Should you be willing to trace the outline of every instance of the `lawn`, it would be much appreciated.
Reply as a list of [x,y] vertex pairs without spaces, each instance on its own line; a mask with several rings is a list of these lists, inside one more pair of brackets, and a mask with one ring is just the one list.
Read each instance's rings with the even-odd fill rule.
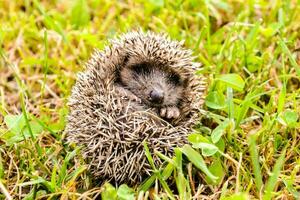
[[[100,199],[151,199],[273,199],[300,199],[300,30],[300,0],[275,0],[269,1],[255,0],[202,0],[176,0],[122,1],[100,0],[53,0],[49,1],[27,0],[20,1],[0,0],[0,192],[0,199]],[[109,39],[128,31],[140,29],[169,34],[172,39],[185,41],[185,47],[193,50],[196,61],[203,65],[199,72],[207,77],[209,83],[205,104],[200,110],[201,114],[197,128],[188,138],[191,145],[177,148],[173,159],[162,156],[166,163],[161,166],[153,166],[153,175],[137,186],[98,184],[93,182],[78,148],[66,145],[63,140],[68,110],[67,101],[78,72],[84,70],[84,65],[95,48],[102,49],[107,45]],[[150,161],[152,156],[147,154]]]

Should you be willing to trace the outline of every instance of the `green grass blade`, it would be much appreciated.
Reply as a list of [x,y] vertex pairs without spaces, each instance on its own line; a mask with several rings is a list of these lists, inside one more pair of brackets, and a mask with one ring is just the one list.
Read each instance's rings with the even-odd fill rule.
[[44,75],[42,84],[41,93],[41,100],[44,96],[44,94],[46,82],[48,70],[49,65],[48,64],[48,34],[47,30],[44,30],[44,39],[43,37],[44,42],[44,46],[45,50],[44,51],[44,56],[43,65],[44,71],[43,69]]
[[196,151],[189,145],[183,145],[185,146],[181,149],[182,151],[193,164],[199,169],[207,175],[210,179],[214,181],[217,180],[217,177],[212,174],[208,169],[205,162],[200,154]]
[[255,178],[256,188],[257,186],[257,191],[260,192],[263,185],[262,179],[261,170],[259,162],[259,158],[257,148],[256,141],[255,143],[256,138],[255,135],[251,135],[253,136],[250,136],[249,141],[250,153],[253,169],[254,174]]
[[74,0],[74,5],[72,8],[71,22],[75,29],[77,29],[80,27],[87,25],[89,21],[90,16],[89,15],[88,5],[86,1],[87,0],[76,0],[75,2]]
[[266,184],[265,191],[263,198],[263,200],[270,200],[272,198],[272,194],[271,194],[275,187],[278,182],[278,178],[280,174],[282,166],[284,165],[286,152],[286,148],[285,148],[278,159],[277,160],[275,164],[274,168],[271,175],[268,180]]
[[73,152],[68,152],[68,153],[65,158],[61,167],[59,170],[58,178],[57,183],[57,185],[62,186],[62,184],[65,179],[67,175],[67,169],[69,168],[67,168],[70,163],[70,160],[76,156],[80,150],[80,149],[78,146],[77,148],[72,151]]
[[61,35],[64,41],[67,42],[67,37],[66,37],[64,32],[60,24],[55,21],[52,17],[50,17],[44,9],[42,5],[41,5],[39,1],[35,0],[33,0],[34,5],[37,9],[43,16],[44,17],[44,21],[47,27],[54,30]]
[[156,168],[152,157],[148,146],[146,141],[143,141],[144,151],[145,149],[145,154],[147,158],[150,165],[155,172],[158,170]]
[[282,50],[285,54],[286,55],[287,55],[291,64],[294,68],[296,71],[298,76],[300,76],[300,67],[297,63],[295,59],[292,55],[292,54],[289,49],[286,45],[282,38],[280,38],[278,42],[278,43]]

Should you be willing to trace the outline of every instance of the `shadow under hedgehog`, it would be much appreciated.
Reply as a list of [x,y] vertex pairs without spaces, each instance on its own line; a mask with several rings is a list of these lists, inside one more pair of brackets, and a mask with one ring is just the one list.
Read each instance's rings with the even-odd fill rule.
[[[202,105],[206,88],[206,79],[200,75],[195,75],[196,65],[193,61],[192,52],[183,48],[183,42],[172,41],[164,35],[147,32],[136,31],[127,33],[111,41],[111,44],[102,51],[96,50],[92,57],[88,62],[85,71],[78,74],[77,82],[73,88],[68,103],[70,110],[67,120],[66,133],[67,142],[83,146],[82,153],[88,164],[90,173],[101,181],[111,181],[118,184],[125,183],[131,186],[142,181],[145,175],[151,175],[151,169],[144,152],[143,143],[145,139],[151,152],[157,151],[171,157],[175,147],[187,144],[187,135],[191,132],[199,117],[198,112]],[[162,161],[153,153],[154,162],[159,165]]]

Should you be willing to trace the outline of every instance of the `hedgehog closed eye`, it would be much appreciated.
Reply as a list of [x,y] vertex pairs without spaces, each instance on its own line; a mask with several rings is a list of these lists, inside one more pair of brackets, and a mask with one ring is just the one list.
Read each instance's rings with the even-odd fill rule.
[[181,80],[179,75],[175,73],[171,73],[168,78],[169,78],[169,80],[172,84],[176,85],[180,85],[181,84]]
[[140,63],[142,64],[137,64],[131,67],[132,70],[136,73],[140,75],[141,74],[145,75],[150,74],[151,70],[152,69],[148,67],[147,64],[148,63]]

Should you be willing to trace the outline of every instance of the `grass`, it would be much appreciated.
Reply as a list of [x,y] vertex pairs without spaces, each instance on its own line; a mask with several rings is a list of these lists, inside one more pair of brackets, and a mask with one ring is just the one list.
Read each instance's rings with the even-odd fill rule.
[[[233,199],[300,199],[300,124],[299,119],[300,109],[300,22],[300,2],[295,0],[247,1],[236,0],[222,1],[213,0],[201,1],[192,0],[182,1],[153,0],[149,1],[116,1],[102,0],[48,1],[28,0],[18,1],[0,0],[0,176],[0,199],[90,199],[102,197],[104,199]],[[196,58],[203,66],[201,73],[208,77],[210,83],[204,109],[197,128],[189,137],[190,145],[177,148],[173,158],[159,155],[166,162],[165,166],[156,166],[151,161],[151,155],[145,142],[148,161],[153,165],[153,175],[145,182],[132,188],[125,185],[117,187],[108,184],[91,187],[92,183],[79,149],[74,149],[65,145],[62,141],[66,115],[68,111],[66,103],[78,71],[82,70],[85,62],[94,48],[102,49],[107,43],[107,39],[126,31],[138,28],[166,33],[173,39],[184,40],[186,47],[192,49]],[[192,163],[184,163],[184,157]]]

